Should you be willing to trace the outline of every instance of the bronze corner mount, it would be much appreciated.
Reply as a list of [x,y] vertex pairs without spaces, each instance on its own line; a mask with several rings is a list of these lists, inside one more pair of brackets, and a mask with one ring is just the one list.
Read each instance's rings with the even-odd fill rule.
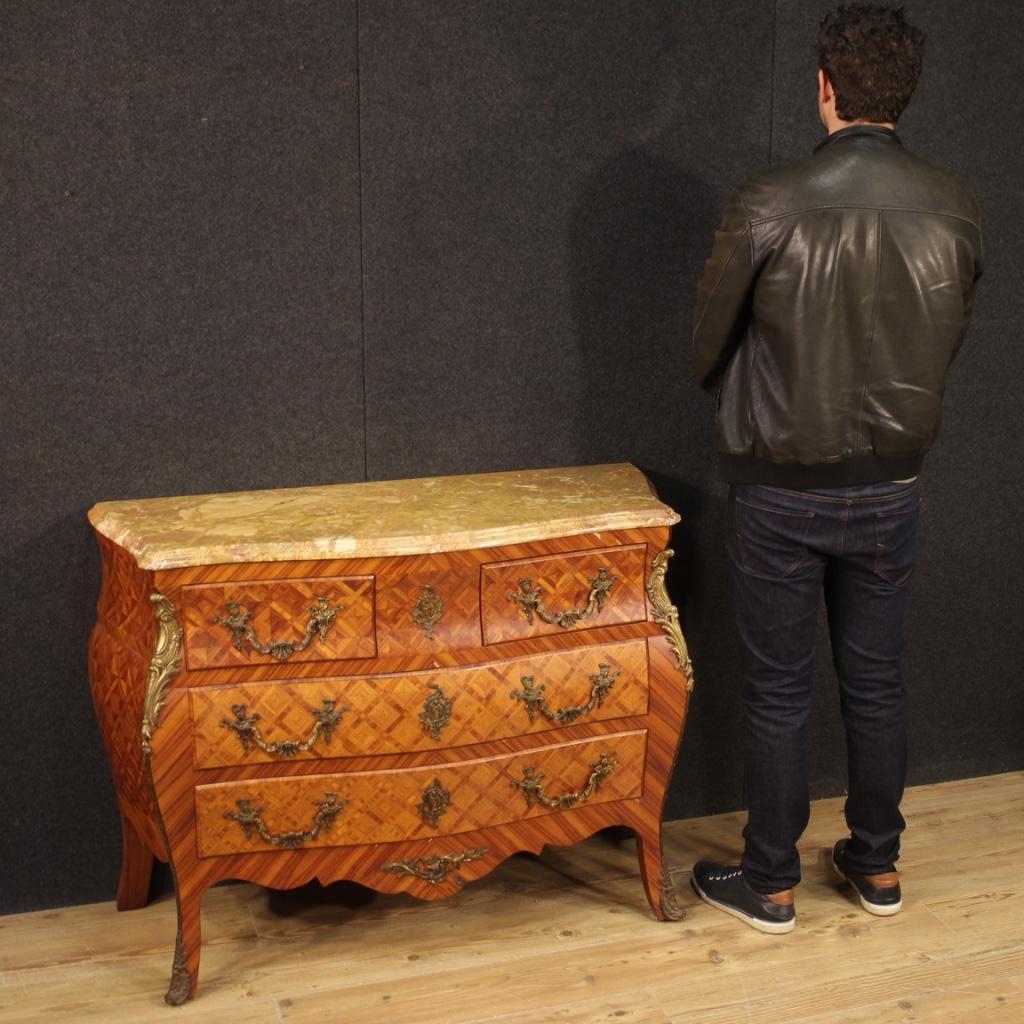
[[652,570],[646,585],[646,592],[651,606],[653,618],[663,629],[676,656],[677,662],[687,681],[687,692],[692,693],[694,686],[694,677],[692,664],[682,632],[677,608],[672,604],[668,594],[665,582],[668,561],[674,554],[673,549],[667,548],[655,555],[652,565]]
[[151,740],[159,722],[160,714],[166,700],[167,685],[179,669],[181,664],[183,631],[178,621],[173,603],[166,596],[154,591],[150,596],[157,623],[157,633],[149,668],[143,707],[141,730],[141,742],[143,754],[147,757],[152,753]]

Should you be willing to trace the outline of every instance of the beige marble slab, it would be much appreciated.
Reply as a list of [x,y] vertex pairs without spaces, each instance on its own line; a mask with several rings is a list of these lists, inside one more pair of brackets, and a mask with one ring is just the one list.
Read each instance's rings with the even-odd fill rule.
[[470,549],[607,530],[672,525],[681,518],[655,496],[647,478],[629,463],[454,476],[97,503],[88,517],[97,531],[131,552],[142,569],[161,569],[218,563],[385,556]]

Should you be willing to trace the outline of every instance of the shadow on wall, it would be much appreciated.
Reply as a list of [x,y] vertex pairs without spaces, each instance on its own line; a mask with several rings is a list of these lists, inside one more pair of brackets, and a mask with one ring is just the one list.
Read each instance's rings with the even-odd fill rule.
[[[663,501],[685,512],[685,528],[676,530],[673,538],[678,562],[687,565],[685,602],[690,611],[699,613],[703,590],[696,542],[708,504],[706,472],[711,434],[711,403],[693,407],[694,398],[703,399],[691,379],[690,333],[694,285],[716,225],[718,198],[711,186],[647,147],[634,147],[621,152],[594,172],[574,207],[571,222],[571,302],[580,356],[580,393],[576,423],[577,462],[630,461],[644,469]],[[675,591],[682,573],[669,574]]]
[[688,782],[673,784],[666,809],[668,818],[738,803],[740,782],[735,753],[739,748],[739,721],[729,694],[739,680],[724,569],[722,502],[713,492],[713,406],[694,381],[690,343],[695,288],[717,226],[721,203],[719,191],[658,151],[664,146],[678,145],[683,129],[674,128],[645,143],[622,151],[593,172],[572,210],[569,245],[572,310],[579,350],[580,391],[575,429],[577,463],[631,461],[648,475],[661,498],[684,515],[671,540],[675,553],[668,577],[670,597],[678,605],[700,685],[707,682],[717,698],[706,703],[698,697],[681,751]]

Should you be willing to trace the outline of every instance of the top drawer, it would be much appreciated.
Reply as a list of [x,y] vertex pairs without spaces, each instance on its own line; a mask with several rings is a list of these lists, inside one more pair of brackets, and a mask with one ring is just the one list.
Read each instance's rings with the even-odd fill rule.
[[222,584],[189,585],[182,588],[183,626],[187,663],[189,670],[230,666],[375,657],[376,649],[374,626],[374,576],[344,576],[282,581],[238,581]]
[[647,545],[639,544],[486,564],[481,568],[481,611],[484,642],[488,644],[555,633],[644,621],[647,617],[644,582]]

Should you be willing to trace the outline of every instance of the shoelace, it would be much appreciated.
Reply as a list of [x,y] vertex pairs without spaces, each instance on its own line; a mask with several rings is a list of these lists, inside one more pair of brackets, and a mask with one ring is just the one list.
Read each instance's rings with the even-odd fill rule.
[[740,876],[742,871],[741,867],[723,874],[712,874],[708,876],[709,880],[714,881],[722,881],[731,879]]

